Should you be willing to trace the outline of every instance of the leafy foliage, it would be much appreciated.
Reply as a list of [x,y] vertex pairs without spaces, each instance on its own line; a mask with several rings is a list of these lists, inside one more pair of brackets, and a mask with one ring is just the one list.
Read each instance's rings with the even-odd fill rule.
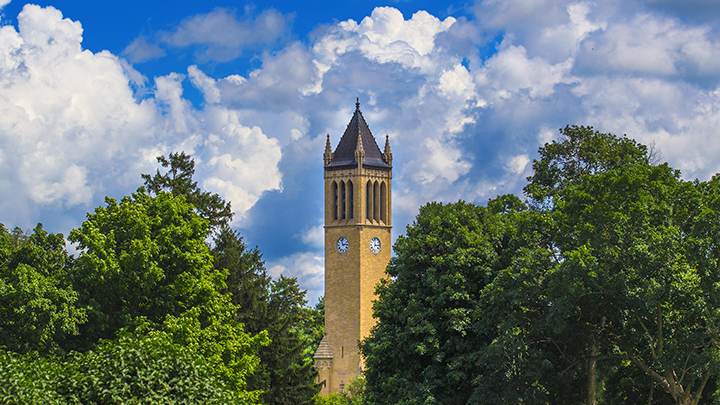
[[118,202],[111,198],[106,199],[106,207],[98,207],[79,228],[71,231],[69,240],[78,244],[80,252],[70,276],[83,302],[89,309],[89,322],[82,327],[83,337],[77,349],[86,350],[99,339],[112,339],[116,331],[131,324],[136,317],[144,317],[156,324],[162,323],[167,315],[177,316],[194,307],[217,301],[225,285],[226,273],[215,271],[212,266],[212,257],[204,240],[207,234],[207,222],[198,216],[183,198],[162,192],[155,197],[142,193],[136,193]]
[[224,377],[216,368],[224,363],[218,359],[205,357],[194,348],[175,343],[171,335],[160,331],[149,330],[141,333],[121,333],[117,339],[110,341],[102,341],[94,350],[83,353],[74,353],[67,367],[66,378],[59,381],[58,391],[66,397],[69,403],[98,404],[115,403],[165,403],[224,404],[228,403],[249,404],[255,403],[258,393],[235,390],[235,382]]
[[348,388],[347,390],[340,393],[331,393],[327,396],[316,395],[314,405],[360,405],[364,403],[364,395],[365,383],[364,378],[358,377],[349,381]]
[[313,367],[312,356],[322,336],[323,319],[317,311],[306,307],[305,292],[299,289],[296,279],[281,276],[276,281],[267,275],[262,257],[257,248],[249,249],[237,232],[223,226],[216,236],[213,250],[215,268],[229,270],[227,281],[228,290],[232,295],[232,302],[239,306],[235,317],[252,334],[267,331],[272,344],[259,349],[260,364],[256,372],[248,378],[248,388],[263,391],[261,402],[268,404],[311,404],[319,388],[315,382],[316,372]]
[[569,125],[559,131],[564,139],[560,142],[554,140],[546,144],[538,150],[542,158],[533,162],[534,174],[528,178],[529,183],[524,190],[526,195],[535,203],[549,202],[557,193],[586,175],[591,175],[621,168],[630,164],[648,164],[651,159],[646,146],[642,145],[631,139],[598,132],[591,127]]
[[[267,276],[259,249],[248,249],[238,234],[227,227],[232,215],[229,204],[217,195],[202,191],[192,179],[195,161],[183,153],[157,158],[169,173],[143,176],[149,193],[143,188],[119,201],[107,198],[69,238],[78,248],[77,260],[66,254],[64,236],[45,233],[40,224],[30,236],[17,228],[10,232],[0,225],[0,387],[0,403],[98,403],[228,403],[311,404],[318,390],[311,357],[322,335],[322,311],[305,307],[305,292],[300,290],[295,279],[281,277],[277,281]],[[205,241],[214,229],[215,245],[211,252]]]
[[79,334],[79,326],[87,320],[85,309],[79,306],[77,293],[70,284],[67,277],[67,271],[71,261],[65,250],[65,242],[62,234],[48,234],[39,223],[31,235],[25,235],[18,229],[10,233],[0,224],[0,345],[12,351],[23,353],[30,351],[37,351],[44,354],[59,354],[64,341]]
[[[19,355],[0,350],[0,402],[8,404],[86,404],[143,403],[158,404],[175,403],[198,404],[255,404],[260,393],[245,391],[238,374],[248,375],[258,360],[252,355],[253,345],[266,344],[266,335],[252,338],[236,329],[230,335],[221,333],[223,340],[212,337],[218,331],[212,326],[203,331],[196,323],[183,329],[185,339],[188,333],[201,338],[192,344],[167,331],[155,330],[144,324],[133,331],[123,330],[116,339],[102,341],[91,350],[82,353],[73,352],[64,360],[27,355]],[[226,373],[227,363],[207,348],[221,344],[227,347],[241,350],[229,350],[236,358],[238,352],[244,353],[242,361],[234,367],[236,373]],[[226,342],[227,337],[232,341],[230,346]]]
[[361,346],[366,359],[367,403],[538,403],[665,403],[688,404],[708,403],[708,390],[716,386],[719,367],[720,331],[718,256],[720,243],[720,180],[685,182],[666,164],[656,165],[646,147],[628,139],[600,133],[585,127],[569,126],[560,131],[564,139],[545,145],[533,165],[535,172],[525,190],[531,204],[528,208],[514,196],[503,196],[489,202],[487,207],[476,207],[462,202],[445,205],[433,203],[424,206],[405,236],[398,239],[388,272],[391,278],[378,287],[379,298],[373,309],[380,322]]
[[209,221],[210,228],[215,229],[219,227],[228,225],[233,216],[230,203],[223,200],[218,194],[202,191],[192,178],[195,170],[194,160],[184,152],[169,154],[168,158],[161,156],[156,157],[162,167],[168,168],[168,172],[162,175],[158,169],[154,176],[146,174],[141,175],[148,191],[157,195],[161,192],[168,192],[176,196],[185,196],[187,202],[193,205],[201,217]]
[[[257,354],[258,349],[270,343],[266,331],[261,331],[251,337],[233,318],[233,313],[237,308],[222,297],[218,302],[194,308],[177,317],[168,315],[162,329],[171,335],[174,342],[181,345],[184,349],[196,352],[204,358],[213,362],[213,371],[220,376],[234,391],[244,391],[247,387],[246,381],[258,366],[260,360]],[[261,394],[257,391],[254,396]]]
[[259,331],[251,337],[234,318],[237,309],[226,290],[227,270],[215,271],[205,238],[208,234],[207,221],[198,216],[184,198],[161,192],[155,197],[139,192],[118,202],[107,198],[107,206],[97,208],[79,228],[71,232],[70,240],[78,244],[79,257],[74,261],[65,253],[63,235],[47,235],[40,225],[32,235],[22,239],[6,233],[1,238],[4,263],[0,283],[0,302],[4,316],[0,333],[7,350],[23,353],[31,350],[61,354],[58,358],[39,357],[31,353],[24,356],[3,352],[9,366],[0,370],[5,391],[0,391],[15,403],[30,403],[44,397],[40,393],[47,390],[48,401],[79,403],[254,403],[262,392],[247,390],[245,381],[258,366],[257,350],[269,343],[267,332]]
[[0,349],[0,403],[11,405],[60,405],[68,403],[57,391],[57,379],[63,370],[63,366],[54,359],[39,357],[35,354],[22,355]]
[[519,222],[525,221],[525,206],[515,197],[507,196],[480,207],[462,202],[447,205],[431,203],[423,207],[415,221],[407,230],[407,236],[400,236],[395,246],[395,255],[388,270],[391,281],[383,280],[377,290],[379,297],[374,307],[375,315],[380,320],[370,336],[362,343],[361,350],[366,359],[367,399],[369,403],[407,404],[412,403],[437,403],[441,404],[464,403],[473,395],[473,386],[483,354],[480,350],[492,341],[495,332],[484,326],[481,296],[483,291],[502,269],[507,268],[521,244],[516,235]]

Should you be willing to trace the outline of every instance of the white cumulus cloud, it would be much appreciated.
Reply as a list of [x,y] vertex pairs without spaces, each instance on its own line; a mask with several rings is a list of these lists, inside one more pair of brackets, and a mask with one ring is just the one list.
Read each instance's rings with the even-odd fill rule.
[[324,294],[324,258],[319,255],[311,253],[296,253],[267,263],[268,273],[275,278],[279,277],[281,274],[287,277],[292,277],[297,279],[300,286],[308,291],[306,297],[309,305],[316,305],[319,297]]
[[[18,29],[8,26],[0,27],[0,147],[3,152],[0,164],[3,180],[0,184],[0,209],[3,213],[0,222],[27,226],[37,219],[37,212],[59,212],[62,208],[99,206],[104,195],[120,196],[134,190],[141,183],[139,174],[155,171],[154,156],[180,150],[194,154],[208,185],[231,201],[240,217],[253,205],[264,191],[280,188],[281,176],[277,167],[281,153],[277,141],[264,135],[261,129],[243,126],[234,110],[214,107],[198,111],[183,96],[182,82],[187,79],[185,75],[173,73],[154,79],[154,93],[139,102],[130,84],[142,85],[146,79],[121,59],[106,51],[95,53],[82,49],[82,25],[78,22],[67,19],[55,8],[26,5],[18,17]],[[219,102],[219,93],[212,80],[192,65],[189,72],[191,82],[204,92],[207,103]]]

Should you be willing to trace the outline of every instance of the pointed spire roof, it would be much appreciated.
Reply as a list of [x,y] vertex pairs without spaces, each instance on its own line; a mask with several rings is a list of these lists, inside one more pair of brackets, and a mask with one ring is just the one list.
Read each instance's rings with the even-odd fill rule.
[[325,153],[329,155],[332,155],[332,152],[330,140],[330,136],[331,135],[327,134],[326,142]]
[[355,150],[361,148],[365,153],[364,166],[390,169],[392,166],[383,159],[383,155],[374,138],[360,110],[359,99],[356,103],[356,108],[352,118],[345,131],[333,155],[332,162],[325,167],[330,168],[336,168],[351,166],[357,166],[357,162],[355,158]]
[[332,351],[329,341],[326,334],[325,334],[318,347],[314,355],[314,359],[331,359],[334,357]]

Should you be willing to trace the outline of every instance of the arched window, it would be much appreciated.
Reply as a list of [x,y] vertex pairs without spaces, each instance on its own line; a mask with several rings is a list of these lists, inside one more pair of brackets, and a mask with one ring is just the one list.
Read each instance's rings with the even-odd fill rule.
[[342,219],[346,219],[346,193],[345,184],[342,180],[339,185],[340,191],[340,218]]
[[373,202],[372,197],[372,186],[371,181],[368,181],[366,188],[366,219],[368,220],[372,219],[372,206]]
[[348,206],[348,218],[353,220],[354,216],[354,187],[352,181],[348,180],[347,184]]
[[333,219],[336,220],[338,219],[338,187],[337,183],[333,181],[332,185],[333,205]]
[[384,181],[380,185],[380,221],[384,222],[387,220],[386,215],[386,202],[387,204],[386,197],[386,186]]
[[379,216],[379,189],[378,184],[376,181],[373,185],[373,220],[377,221]]

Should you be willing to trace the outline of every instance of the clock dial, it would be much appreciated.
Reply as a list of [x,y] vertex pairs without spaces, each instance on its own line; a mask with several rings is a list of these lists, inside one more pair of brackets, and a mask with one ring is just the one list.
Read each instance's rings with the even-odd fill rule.
[[347,252],[348,248],[349,248],[349,244],[348,240],[344,237],[342,237],[338,239],[337,244],[337,248],[339,252],[343,253]]
[[372,238],[370,242],[370,247],[371,251],[375,253],[379,252],[381,245],[380,240],[376,237],[374,238]]

